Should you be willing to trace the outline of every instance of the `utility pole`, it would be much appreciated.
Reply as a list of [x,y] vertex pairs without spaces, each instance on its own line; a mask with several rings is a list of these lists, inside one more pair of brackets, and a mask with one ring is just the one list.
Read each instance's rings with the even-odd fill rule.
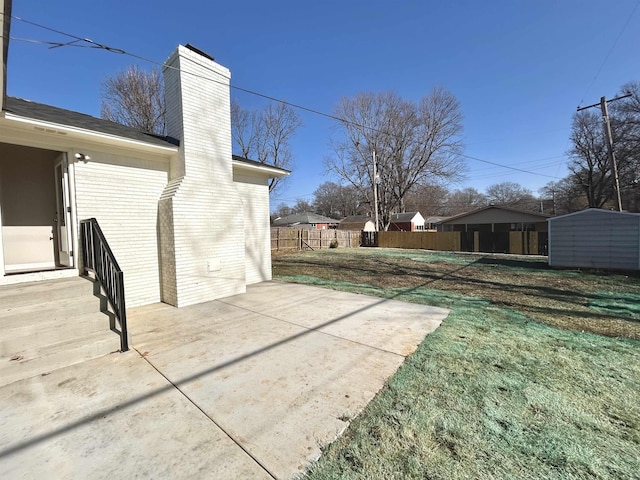
[[601,108],[603,118],[605,135],[607,140],[608,154],[611,165],[613,176],[614,174],[614,186],[617,196],[618,210],[622,212],[622,206],[618,173],[613,146],[613,141],[611,131],[607,105],[610,102],[616,101],[625,98],[630,97],[631,93],[624,95],[607,101],[605,97],[601,97],[600,102],[595,104],[584,107],[578,107],[576,111],[579,111],[598,106],[602,107]]
[[378,232],[379,230],[378,219],[379,221],[378,214],[378,187],[379,179],[377,171],[377,165],[376,152],[374,148],[373,153],[373,177],[374,201],[375,223],[375,231]]

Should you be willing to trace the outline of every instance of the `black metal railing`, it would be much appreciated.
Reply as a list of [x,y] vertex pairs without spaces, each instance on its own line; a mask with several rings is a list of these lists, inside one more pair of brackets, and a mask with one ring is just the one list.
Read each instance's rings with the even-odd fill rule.
[[95,218],[80,221],[80,236],[82,256],[82,267],[86,276],[89,270],[95,274],[95,278],[105,292],[106,298],[112,309],[115,317],[118,321],[120,329],[116,330],[112,324],[112,329],[120,335],[121,352],[129,350],[127,327],[123,273],[118,264],[113,253],[106,240],[104,235]]

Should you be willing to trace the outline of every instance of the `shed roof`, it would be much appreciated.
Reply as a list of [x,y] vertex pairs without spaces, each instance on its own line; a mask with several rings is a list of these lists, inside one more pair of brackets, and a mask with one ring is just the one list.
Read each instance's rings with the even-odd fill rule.
[[372,226],[374,223],[374,219],[367,215],[351,215],[353,216],[348,216],[341,220],[338,226],[339,229],[344,230],[362,230],[365,226],[367,222],[371,222]]
[[619,216],[626,216],[630,218],[636,218],[640,217],[640,213],[624,212],[626,211],[621,212],[613,210],[600,209],[596,208],[587,208],[582,210],[559,216],[553,217],[548,219],[548,221],[553,221],[560,220],[579,215],[589,215],[598,216],[602,215]]
[[423,222],[424,219],[420,213],[418,212],[407,212],[403,213],[391,214],[391,221],[394,222],[409,222],[414,221],[415,217],[419,215]]
[[107,134],[147,143],[158,146],[173,147],[179,144],[178,140],[148,133],[107,120],[94,117],[89,115],[52,106],[14,97],[6,97],[5,112],[26,118]]

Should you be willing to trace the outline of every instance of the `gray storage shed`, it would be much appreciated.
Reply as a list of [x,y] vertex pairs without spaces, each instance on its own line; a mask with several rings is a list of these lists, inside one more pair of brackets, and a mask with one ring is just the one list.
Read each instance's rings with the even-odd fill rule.
[[640,214],[636,213],[620,212],[592,208],[577,212],[548,219],[549,236],[548,264],[553,267],[600,268],[607,269],[630,270],[640,270]]

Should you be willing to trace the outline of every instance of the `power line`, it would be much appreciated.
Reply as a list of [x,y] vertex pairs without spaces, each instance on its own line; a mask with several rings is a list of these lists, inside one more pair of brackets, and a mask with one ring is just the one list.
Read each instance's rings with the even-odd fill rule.
[[527,170],[500,164],[490,161],[471,156],[463,154],[459,154],[460,156],[477,161],[516,171],[529,174],[555,179],[560,179],[560,177],[529,171]]
[[[55,43],[52,48],[67,46],[79,46],[75,42],[84,42],[90,44],[89,48],[93,48],[102,49],[110,52],[124,55],[156,65],[165,68],[181,71],[178,67],[174,67],[163,62],[159,62],[155,60],[132,53],[120,48],[111,47],[94,41],[90,39],[82,37],[65,32],[34,22],[12,15],[11,18],[74,39],[74,42],[64,43]],[[314,114],[362,128],[366,128],[379,133],[385,133],[370,127],[363,126],[331,114],[290,102],[265,94],[231,84],[230,88],[240,91],[272,101],[287,105]],[[190,72],[183,72],[199,78],[223,85],[228,85],[223,81],[219,81],[209,77]],[[222,75],[219,72],[205,67],[206,70],[218,75]]]
[[631,12],[622,28],[618,34],[612,45],[598,69],[594,77],[586,90],[582,96],[579,105],[583,103],[584,99],[587,95],[597,79],[609,58],[629,24],[635,14],[636,11],[640,5],[640,0],[636,4]]
[[[227,85],[226,81],[220,81],[213,78],[190,72],[186,72],[176,67],[132,53],[120,48],[111,47],[89,39],[72,34],[13,15],[11,18],[36,27],[73,39],[73,41],[64,43],[60,42],[41,42],[35,41],[34,43],[50,44],[50,48],[65,47],[69,46],[101,49],[109,52],[127,56],[159,66],[189,74],[195,77],[223,85]],[[230,88],[262,98],[340,122],[349,125],[385,135],[393,136],[393,134],[368,126],[362,125],[334,115],[287,101],[265,94],[241,87],[229,84]],[[556,179],[560,177],[543,174],[505,165],[498,163],[463,154],[457,154],[462,157],[503,168],[524,173]],[[205,69],[217,75],[222,75],[215,70],[205,67]]]

